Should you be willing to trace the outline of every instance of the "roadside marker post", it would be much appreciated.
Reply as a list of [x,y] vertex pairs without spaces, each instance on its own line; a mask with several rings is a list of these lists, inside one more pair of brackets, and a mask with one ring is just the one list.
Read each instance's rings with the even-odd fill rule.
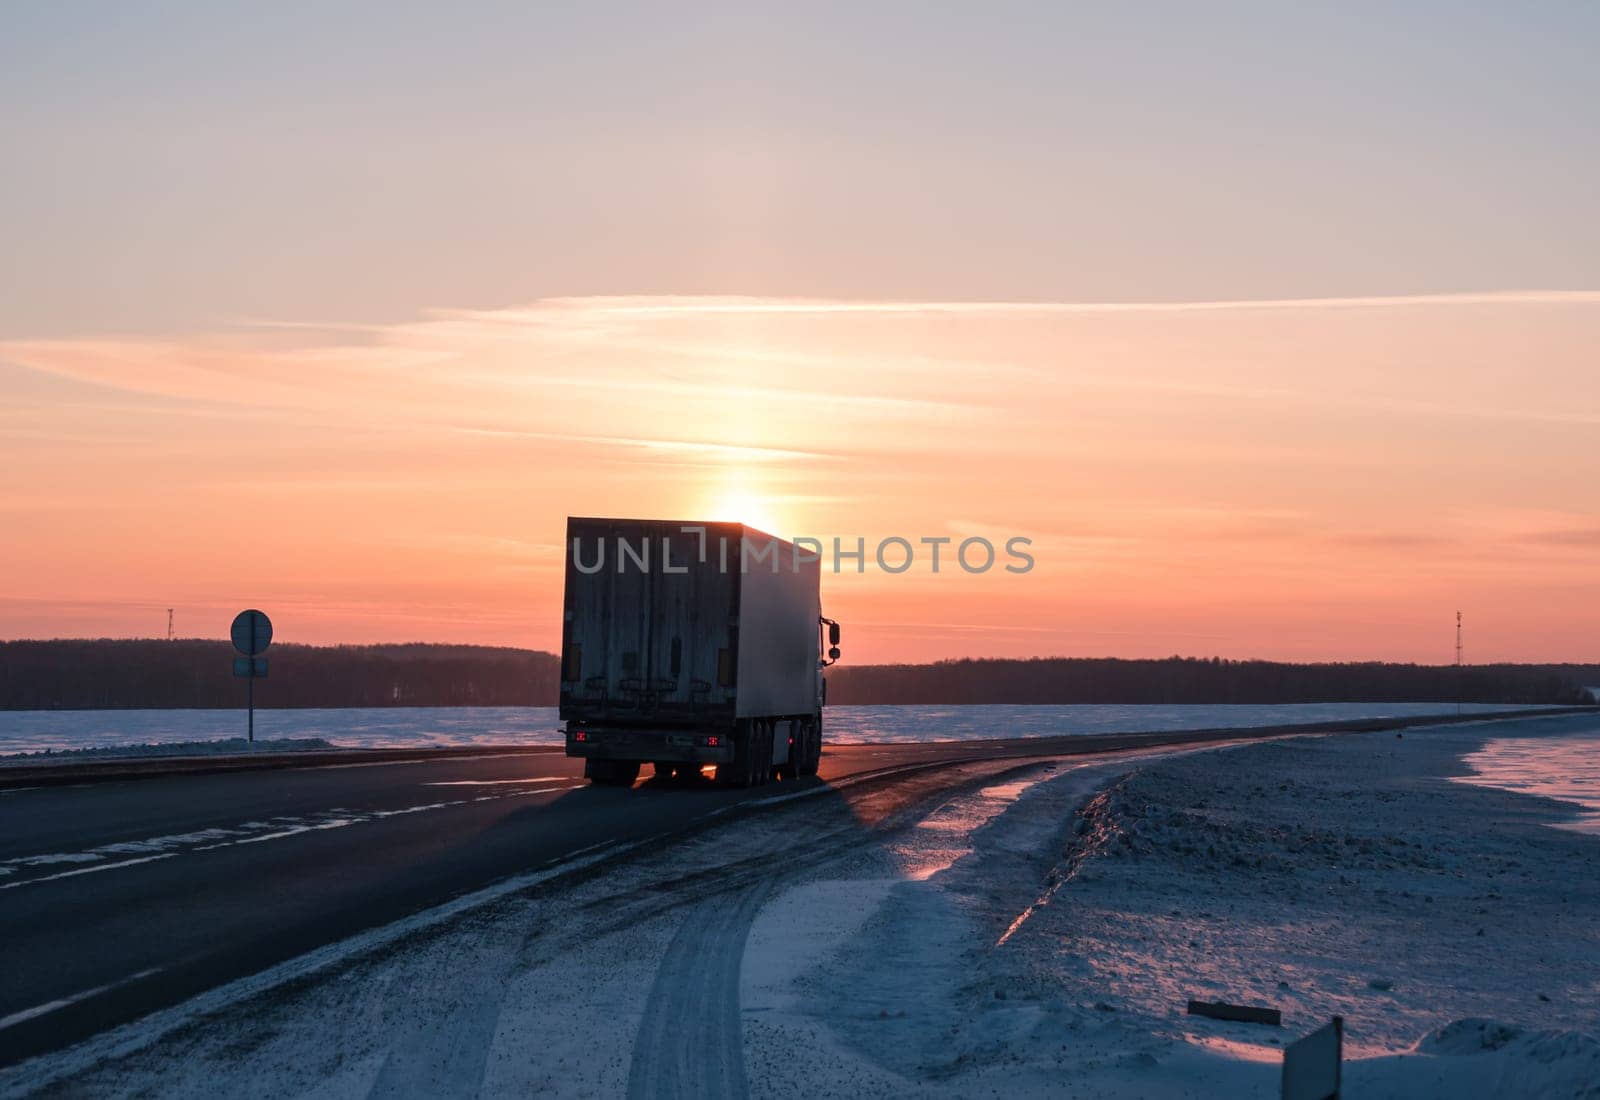
[[1343,1018],[1335,1015],[1329,1023],[1290,1044],[1284,1049],[1281,1093],[1283,1100],[1339,1100],[1341,1084],[1342,1040]]
[[244,656],[233,658],[233,675],[247,679],[248,741],[253,743],[253,680],[267,676],[267,659],[259,655],[270,646],[273,634],[271,621],[262,611],[247,608],[236,616],[231,627],[232,646]]

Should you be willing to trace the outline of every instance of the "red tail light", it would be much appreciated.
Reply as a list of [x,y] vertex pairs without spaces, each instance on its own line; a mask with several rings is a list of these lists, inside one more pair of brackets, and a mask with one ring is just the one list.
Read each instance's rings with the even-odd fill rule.
[[587,742],[587,733],[584,731],[574,731],[573,736],[574,741],[581,742]]
[[717,747],[720,743],[718,736],[713,735],[706,738],[706,745],[709,747]]

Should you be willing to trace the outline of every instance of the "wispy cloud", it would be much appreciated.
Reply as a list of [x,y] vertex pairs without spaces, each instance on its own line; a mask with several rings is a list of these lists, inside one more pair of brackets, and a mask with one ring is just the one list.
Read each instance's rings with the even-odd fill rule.
[[597,446],[636,448],[649,452],[743,460],[776,461],[803,459],[831,459],[839,456],[819,451],[720,443],[696,440],[586,435],[487,427],[455,426],[450,430],[469,435],[537,440],[547,442],[592,444]]
[[1523,541],[1539,545],[1575,549],[1600,549],[1600,527],[1592,527],[1534,532],[1524,536]]
[[[1001,301],[858,301],[724,297],[681,297],[659,298],[614,297],[552,298],[540,303],[541,307],[620,316],[779,314],[951,314],[1150,313],[1325,309],[1383,307],[1499,305],[1534,304],[1569,305],[1600,305],[1600,290],[1532,289],[1404,295],[1265,299],[1123,302]],[[547,318],[538,308],[488,314],[471,312],[454,315],[470,319],[531,322]]]

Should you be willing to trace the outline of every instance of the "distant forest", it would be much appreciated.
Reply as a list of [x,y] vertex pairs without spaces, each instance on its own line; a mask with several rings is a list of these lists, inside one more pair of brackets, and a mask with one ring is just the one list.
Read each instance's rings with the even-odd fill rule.
[[[267,650],[268,676],[254,684],[257,707],[384,707],[389,706],[554,705],[558,691],[559,662],[553,654],[510,648],[421,644],[322,647],[276,643]],[[0,709],[218,708],[243,706],[247,684],[232,675],[233,648],[229,642],[204,640],[61,640],[0,642]]]
[[[1381,663],[1303,664],[1176,657],[1158,660],[1069,658],[956,660],[924,665],[839,665],[828,672],[830,704],[1113,703],[1471,702],[1568,704],[1592,701],[1585,688],[1600,686],[1600,665],[1519,665],[1431,666]],[[255,699],[260,707],[549,706],[557,702],[559,665],[553,653],[508,648],[422,644],[318,647],[280,643],[268,650],[269,676],[256,682]],[[0,709],[217,708],[243,705],[246,684],[232,676],[233,649],[227,642],[192,640],[62,640],[0,642]]]

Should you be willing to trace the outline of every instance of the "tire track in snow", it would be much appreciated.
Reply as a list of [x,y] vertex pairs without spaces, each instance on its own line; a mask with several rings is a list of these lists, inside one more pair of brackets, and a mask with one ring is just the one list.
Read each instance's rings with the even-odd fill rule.
[[643,1013],[633,1051],[628,1084],[628,1100],[685,1100],[702,1097],[714,1100],[742,1100],[747,1094],[739,997],[739,980],[746,939],[754,919],[771,889],[771,880],[763,880],[734,895],[714,894],[691,909],[664,955]]
[[[704,880],[693,874],[677,883],[682,889],[710,891],[689,910],[664,954],[643,1011],[633,1047],[627,1090],[628,1100],[744,1100],[748,1095],[740,1001],[740,978],[748,934],[760,909],[779,887],[801,873],[844,857],[874,836],[881,839],[909,827],[966,791],[995,782],[998,777],[1030,772],[1052,762],[1044,759],[1001,759],[900,767],[858,778],[865,794],[880,786],[897,795],[883,808],[853,803],[849,810],[854,825],[815,837],[810,851],[774,860],[770,851],[709,870]],[[655,904],[661,909],[678,907],[682,902],[670,896]],[[762,802],[783,802],[813,794],[804,791]],[[716,881],[732,874],[736,885],[718,888]],[[963,776],[952,785],[951,773]]]
[[513,969],[522,941],[498,944],[485,953],[474,935],[459,943],[452,955],[461,962],[445,980],[420,993],[433,1003],[451,1006],[422,1021],[400,1041],[394,1042],[367,1091],[368,1100],[424,1096],[437,1100],[481,1097],[486,1068],[501,1017],[508,975]]

